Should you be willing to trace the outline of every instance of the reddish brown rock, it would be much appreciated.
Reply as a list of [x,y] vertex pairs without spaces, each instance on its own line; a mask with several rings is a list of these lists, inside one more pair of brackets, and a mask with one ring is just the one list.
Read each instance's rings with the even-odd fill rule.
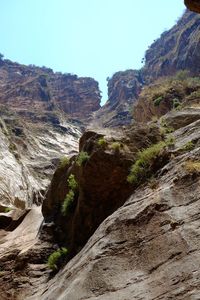
[[27,66],[14,63],[8,60],[2,60],[0,66],[0,104],[9,105],[9,108],[24,115],[24,114],[37,112],[39,116],[44,112],[48,112],[50,113],[59,111],[66,113],[68,117],[81,120],[86,120],[92,112],[100,108],[100,93],[97,82],[91,78],[85,78],[74,75],[68,74],[54,73],[51,69],[35,67],[36,66]]
[[199,0],[184,0],[184,2],[188,9],[189,9],[195,12],[200,13],[200,4]]
[[[170,161],[156,174],[157,185],[148,184],[140,186],[127,200],[124,205],[107,218],[99,227],[78,255],[73,258],[54,278],[40,288],[29,300],[47,300],[61,299],[80,300],[84,299],[93,300],[112,300],[116,299],[125,300],[141,299],[156,300],[167,299],[186,300],[199,298],[200,282],[200,261],[199,257],[200,249],[199,235],[200,211],[200,142],[199,120],[174,132],[175,142],[173,153]],[[191,141],[196,144],[194,148],[180,152],[180,148]]]
[[126,70],[128,71],[118,72],[113,75],[112,78],[108,79],[108,100],[105,105],[96,112],[95,111],[91,126],[91,128],[102,127],[113,127],[131,124],[132,120],[132,108],[133,104],[136,100],[141,90],[143,83],[141,76],[140,71],[132,70]]
[[[69,164],[64,168],[58,168],[54,176],[49,190],[43,203],[42,210],[44,216],[45,222],[55,223],[55,238],[57,242],[69,248],[73,256],[84,244],[103,220],[120,206],[130,194],[134,187],[127,182],[127,178],[135,153],[140,149],[145,147],[151,143],[154,143],[161,139],[157,127],[151,128],[143,126],[138,126],[126,132],[126,136],[117,142],[120,145],[118,149],[112,149],[114,139],[105,137],[107,139],[107,143],[105,147],[98,145],[98,142],[102,135],[92,132],[86,132],[80,140],[80,153],[84,152],[88,153],[89,157],[87,161],[81,166],[76,165],[76,157],[72,158]],[[70,174],[74,174],[78,184],[78,191],[74,198],[72,211],[66,216],[62,216],[62,205],[66,195],[69,191],[67,180]]]
[[146,83],[151,82],[156,79],[162,76],[170,76],[175,74],[179,70],[188,70],[194,75],[199,75],[200,71],[200,61],[199,57],[200,49],[200,15],[193,13],[187,10],[179,20],[175,26],[161,34],[160,38],[154,41],[154,42],[149,48],[146,52],[145,57],[145,64],[142,70],[143,76]]

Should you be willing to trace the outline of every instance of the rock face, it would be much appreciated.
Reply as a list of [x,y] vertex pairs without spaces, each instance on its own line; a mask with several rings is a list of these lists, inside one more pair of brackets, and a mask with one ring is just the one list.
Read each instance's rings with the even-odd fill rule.
[[38,286],[46,282],[49,275],[49,271],[46,264],[47,258],[52,250],[51,244],[47,242],[40,243],[38,236],[38,233],[42,223],[43,219],[41,212],[41,208],[33,206],[32,209],[24,212],[16,211],[9,212],[10,216],[13,220],[9,226],[3,230],[0,230],[0,274],[0,284],[1,288],[0,293],[0,299],[10,299],[14,300],[25,299],[26,292],[31,290],[31,286]]
[[143,81],[139,71],[133,70],[127,70],[127,71],[115,73],[112,78],[108,79],[108,100],[104,106],[95,113],[92,122],[91,127],[114,127],[122,125],[127,125],[131,123],[132,119],[132,108],[133,104],[137,99],[142,87]]
[[[15,300],[62,300],[66,299],[75,300],[119,300],[146,299],[150,300],[173,299],[182,300],[199,299],[200,287],[199,233],[200,181],[200,114],[199,110],[200,92],[200,78],[170,78],[156,82],[145,88],[142,87],[159,76],[172,75],[178,70],[189,69],[192,75],[199,75],[198,53],[199,43],[199,17],[187,11],[184,16],[171,31],[171,40],[168,32],[162,35],[147,52],[145,68],[139,72],[131,70],[117,73],[108,81],[109,101],[99,112],[95,112],[96,119],[91,124],[98,126],[116,126],[130,122],[129,106],[139,97],[136,112],[139,121],[148,122],[153,116],[159,119],[145,124],[137,123],[126,129],[107,129],[96,132],[88,131],[81,137],[77,156],[77,140],[80,135],[81,125],[89,121],[91,113],[99,108],[99,94],[97,84],[91,79],[69,75],[55,74],[49,69],[23,66],[1,59],[0,64],[0,226],[0,299]],[[50,271],[47,261],[50,254],[63,247],[67,247],[68,251],[66,257],[56,263],[54,273]],[[131,183],[126,179],[131,170],[140,175],[138,180]],[[45,191],[56,165],[58,165],[47,193]],[[20,207],[9,212],[1,204]],[[58,164],[59,158],[67,154],[70,158]],[[32,203],[39,204],[44,197],[42,211]],[[154,147],[162,144],[162,150],[156,153]],[[30,205],[32,209],[24,209]]]
[[[120,206],[121,206],[130,194],[133,188],[127,181],[127,178],[134,155],[137,150],[162,139],[157,128],[148,128],[145,126],[140,126],[132,130],[132,132],[126,133],[126,138],[119,139],[105,137],[106,145],[99,145],[103,135],[92,132],[86,132],[80,140],[80,153],[87,153],[88,157],[86,162],[84,162],[80,165],[77,164],[77,157],[72,158],[68,165],[63,168],[59,168],[54,175],[52,182],[42,206],[42,210],[45,222],[54,224],[54,239],[59,244],[68,248],[72,256],[80,250],[102,221]],[[66,196],[69,192],[68,180],[72,173],[77,181],[78,188],[73,200],[73,205],[68,213],[63,215],[62,208]],[[120,146],[115,150],[114,145]]]
[[[94,116],[90,127],[98,128],[102,126],[107,127],[111,127],[130,124],[132,121],[132,112],[136,109],[132,109],[132,105],[136,103],[142,89],[150,83],[154,83],[155,80],[166,76],[173,76],[179,71],[184,71],[188,70],[191,76],[199,76],[200,72],[200,15],[187,11],[186,11],[175,26],[171,29],[165,32],[150,46],[145,55],[145,62],[144,67],[140,70],[129,70],[122,72],[117,72],[112,78],[108,80],[108,101],[100,110],[94,113]],[[160,107],[154,107],[145,100],[144,99],[145,104],[144,104],[149,120],[151,119],[152,115],[156,115],[160,116],[165,113],[173,107],[173,103],[168,103],[167,100],[162,102]],[[170,100],[181,97],[177,91],[176,87],[172,87],[175,89],[174,97]],[[190,90],[182,92],[184,95],[188,96]],[[140,103],[142,106],[142,102],[140,99]]]
[[42,199],[50,179],[60,158],[66,155],[71,155],[78,147],[78,139],[80,136],[85,123],[89,118],[92,112],[96,110],[100,107],[100,94],[97,82],[90,78],[79,78],[75,75],[67,74],[55,73],[50,69],[22,65],[0,58],[0,153],[1,157],[0,164],[0,203],[7,205],[12,205],[23,208],[29,206],[34,202],[39,203]]
[[195,12],[200,13],[200,4],[198,0],[184,0],[184,2],[188,9],[189,9]]
[[80,121],[86,120],[92,112],[100,108],[100,93],[97,82],[91,78],[79,78],[75,75],[67,74],[55,73],[50,69],[31,66],[26,66],[14,63],[8,60],[0,60],[0,104],[7,105],[15,111],[22,114],[29,114],[36,111],[39,116],[44,112],[51,112],[60,111],[66,113],[69,119],[70,118],[78,119]]
[[143,70],[143,75],[145,79],[146,83],[150,82],[161,76],[167,76],[175,74],[179,70],[188,70],[194,75],[198,75],[200,72],[199,55],[200,51],[200,15],[187,11],[178,22],[172,29],[163,33],[160,38],[155,41],[149,48],[146,52],[145,57],[145,64]]
[[[68,299],[74,300],[89,299],[109,300],[118,299],[122,300],[143,299],[153,300],[158,299],[198,299],[200,287],[200,262],[199,257],[200,245],[199,241],[200,173],[200,129],[200,119],[196,120],[188,116],[187,126],[180,121],[178,128],[173,134],[174,141],[172,146],[168,150],[172,158],[154,174],[154,182],[150,182],[140,186],[134,190],[123,206],[117,210],[102,223],[79,254],[72,259],[60,272],[34,295],[26,299],[57,300]],[[193,146],[188,147],[188,143]]]
[[172,77],[167,77],[159,79],[151,84],[147,86],[145,86],[139,96],[137,101],[134,106],[133,111],[133,117],[135,121],[142,122],[146,122],[159,117],[166,114],[169,110],[180,110],[184,108],[189,109],[200,107],[200,77],[189,77],[189,74],[186,72],[179,72],[176,76]]
[[29,207],[34,202],[38,204],[42,201],[44,194],[55,169],[59,162],[60,158],[67,155],[71,155],[78,150],[78,138],[81,134],[81,130],[64,120],[62,124],[55,124],[54,117],[52,122],[41,121],[36,122],[32,121],[32,117],[28,122],[27,118],[19,117],[19,115],[13,113],[13,111],[0,110],[0,169],[0,203],[9,206],[15,206],[21,208]]

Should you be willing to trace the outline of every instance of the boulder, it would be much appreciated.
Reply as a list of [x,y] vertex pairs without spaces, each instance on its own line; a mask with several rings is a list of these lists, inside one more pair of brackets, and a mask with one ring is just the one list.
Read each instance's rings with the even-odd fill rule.
[[188,9],[191,9],[189,10],[193,11],[197,13],[200,13],[200,4],[198,0],[184,0],[184,2]]

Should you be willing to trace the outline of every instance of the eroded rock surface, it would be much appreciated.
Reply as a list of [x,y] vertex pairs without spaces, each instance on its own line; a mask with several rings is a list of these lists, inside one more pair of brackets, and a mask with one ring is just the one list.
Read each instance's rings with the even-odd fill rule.
[[63,123],[53,124],[47,121],[34,123],[32,119],[22,118],[19,119],[17,115],[12,112],[1,110],[0,113],[0,184],[0,203],[16,207],[23,208],[31,206],[33,202],[39,204],[42,200],[46,189],[49,183],[53,173],[61,158],[67,155],[71,155],[78,150],[78,138],[81,133],[81,129],[65,121]]
[[[97,82],[91,78],[85,78],[70,74],[55,73],[50,69],[44,67],[40,68],[35,66],[27,66],[14,63],[8,60],[0,60],[0,104],[7,105],[15,111],[24,115],[36,112],[35,118],[38,120],[43,117],[44,112],[48,113],[60,111],[67,113],[68,117],[80,120],[86,120],[92,112],[100,108],[100,93]],[[49,117],[47,113],[45,117]]]
[[[102,221],[120,206],[122,205],[130,194],[133,188],[127,181],[127,177],[129,173],[130,167],[137,151],[147,146],[160,140],[161,136],[157,128],[149,128],[145,126],[138,126],[126,132],[126,135],[117,139],[113,136],[110,138],[94,132],[87,132],[81,137],[79,149],[80,153],[87,153],[88,159],[80,165],[77,164],[77,157],[73,157],[68,164],[63,168],[58,168],[53,178],[46,197],[44,200],[42,208],[45,222],[54,224],[54,239],[59,244],[68,248],[72,256],[80,250]],[[65,199],[70,190],[67,181],[72,173],[74,175],[78,185],[78,189],[73,200],[73,206],[67,215],[63,215],[62,206]],[[106,145],[103,146],[98,143],[101,138],[105,140]],[[113,147],[117,145],[117,150]]]
[[[30,299],[52,300],[56,299],[60,300],[69,299],[73,300],[100,299],[104,300],[115,299],[125,300],[140,299],[156,300],[160,299],[198,299],[200,291],[200,277],[199,272],[200,266],[199,219],[200,213],[199,209],[200,205],[200,139],[199,120],[198,120],[176,130],[173,134],[175,141],[171,151],[171,159],[157,174],[155,178],[157,184],[152,185],[151,183],[140,186],[129,198],[126,203],[103,222],[79,254],[72,259],[45,287]],[[184,147],[189,141],[194,144],[191,149]]]
[[200,13],[200,5],[199,0],[184,0],[184,2],[188,9],[189,9],[195,12]]
[[113,127],[131,124],[132,120],[132,110],[133,104],[136,100],[141,90],[143,84],[143,80],[141,76],[140,71],[132,70],[126,70],[128,71],[114,73],[113,77],[108,79],[108,100],[104,106],[94,113],[93,118],[90,125],[90,128],[109,127]]
[[145,57],[145,63],[144,67],[142,71],[146,82],[152,81],[161,76],[167,76],[175,74],[179,70],[188,70],[194,75],[198,75],[200,71],[199,59],[200,39],[200,15],[193,13],[189,11],[186,11],[182,18],[178,22],[178,23],[169,30],[163,33],[149,48],[146,52]]

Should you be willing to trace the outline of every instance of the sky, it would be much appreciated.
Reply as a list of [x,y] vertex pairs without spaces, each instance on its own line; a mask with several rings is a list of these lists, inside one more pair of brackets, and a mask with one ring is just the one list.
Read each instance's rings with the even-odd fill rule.
[[102,104],[107,100],[107,85],[106,78],[112,76],[115,72],[130,69],[138,69],[142,66],[141,62],[145,52],[154,40],[158,38],[163,31],[171,28],[182,15],[185,8],[182,0],[62,0],[0,0],[0,40],[1,42],[0,53],[4,54],[5,58],[24,64],[32,64],[49,67],[56,71],[60,71],[64,73],[72,73],[80,76],[93,77],[98,81],[102,92]]

